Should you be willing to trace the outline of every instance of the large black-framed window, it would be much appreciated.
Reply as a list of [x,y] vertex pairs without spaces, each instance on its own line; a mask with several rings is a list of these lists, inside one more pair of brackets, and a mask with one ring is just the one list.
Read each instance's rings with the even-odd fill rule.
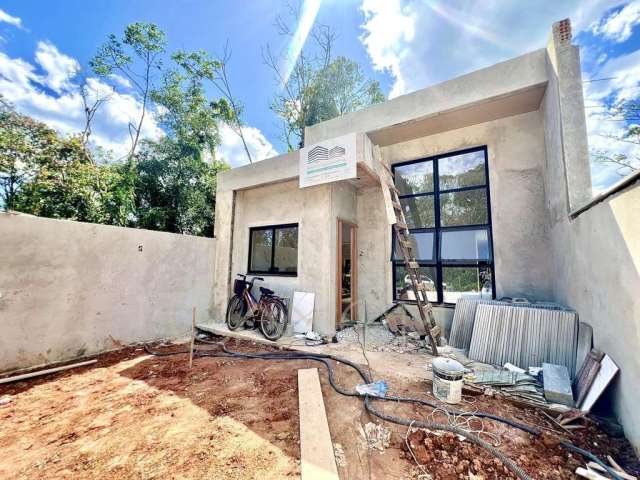
[[298,223],[255,227],[249,228],[249,257],[247,270],[249,274],[293,276],[297,276],[298,250]]
[[[410,232],[416,258],[420,266],[420,282],[426,285],[426,299],[433,303],[454,304],[463,296],[482,298],[495,298],[495,287],[487,147],[480,147],[401,163],[393,165],[395,183]],[[394,300],[415,301],[415,296],[402,259],[402,254],[396,247],[396,239],[393,231],[393,270]]]

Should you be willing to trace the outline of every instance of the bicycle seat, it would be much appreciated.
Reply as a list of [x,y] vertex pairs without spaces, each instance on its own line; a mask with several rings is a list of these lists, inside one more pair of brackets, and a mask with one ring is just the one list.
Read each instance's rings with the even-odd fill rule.
[[260,287],[260,292],[264,295],[265,295],[269,296],[274,294],[274,291],[264,287]]

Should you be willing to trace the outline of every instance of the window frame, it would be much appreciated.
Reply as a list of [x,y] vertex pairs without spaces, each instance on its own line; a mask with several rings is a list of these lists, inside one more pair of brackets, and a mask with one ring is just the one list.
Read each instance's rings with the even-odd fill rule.
[[[443,268],[452,267],[460,267],[475,268],[488,267],[491,275],[492,299],[496,299],[496,292],[491,205],[488,153],[487,145],[468,149],[458,150],[436,155],[398,163],[391,165],[394,176],[396,168],[422,162],[433,162],[433,192],[422,192],[415,194],[399,194],[399,199],[423,196],[433,196],[435,224],[433,228],[410,228],[409,233],[433,232],[434,238],[434,257],[432,261],[416,260],[420,267],[435,267],[436,273],[436,280],[437,304],[449,307],[455,306],[455,303],[444,303],[443,274]],[[478,224],[447,226],[441,226],[441,208],[440,195],[444,194],[467,191],[472,190],[485,190],[487,206],[487,222]],[[447,189],[440,189],[439,164],[440,159],[462,155],[476,152],[482,152],[484,157],[484,184]],[[486,228],[488,238],[489,260],[441,260],[442,233],[450,231],[476,230],[480,228]],[[391,246],[393,301],[414,304],[416,300],[403,300],[397,298],[396,287],[396,266],[405,266],[404,261],[395,259],[395,251],[396,235],[393,228],[391,228]]]
[[[298,238],[299,240],[299,223],[288,223],[284,224],[269,225],[249,227],[249,246],[248,255],[247,274],[251,275],[272,276],[297,277],[298,273],[298,250],[296,256],[296,266],[294,272],[281,272],[275,271],[275,267],[274,263],[275,259],[276,237],[276,231],[282,229],[295,227],[297,230]],[[251,267],[253,248],[253,231],[271,230],[272,240],[270,262],[269,270],[261,271],[252,269]]]

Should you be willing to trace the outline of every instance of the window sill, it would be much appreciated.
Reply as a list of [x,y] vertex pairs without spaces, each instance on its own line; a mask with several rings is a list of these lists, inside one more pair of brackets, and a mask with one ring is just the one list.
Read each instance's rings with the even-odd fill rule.
[[261,277],[298,277],[297,272],[295,273],[272,273],[252,272],[248,272],[247,274],[248,276]]

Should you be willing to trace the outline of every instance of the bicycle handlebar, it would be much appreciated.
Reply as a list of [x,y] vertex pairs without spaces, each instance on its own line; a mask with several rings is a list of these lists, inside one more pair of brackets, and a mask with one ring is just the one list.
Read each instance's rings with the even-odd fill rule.
[[254,277],[248,282],[246,282],[247,275],[239,274],[238,272],[237,276],[242,278],[245,282],[249,284],[249,288],[252,288],[255,280],[264,281],[264,278],[260,277]]

